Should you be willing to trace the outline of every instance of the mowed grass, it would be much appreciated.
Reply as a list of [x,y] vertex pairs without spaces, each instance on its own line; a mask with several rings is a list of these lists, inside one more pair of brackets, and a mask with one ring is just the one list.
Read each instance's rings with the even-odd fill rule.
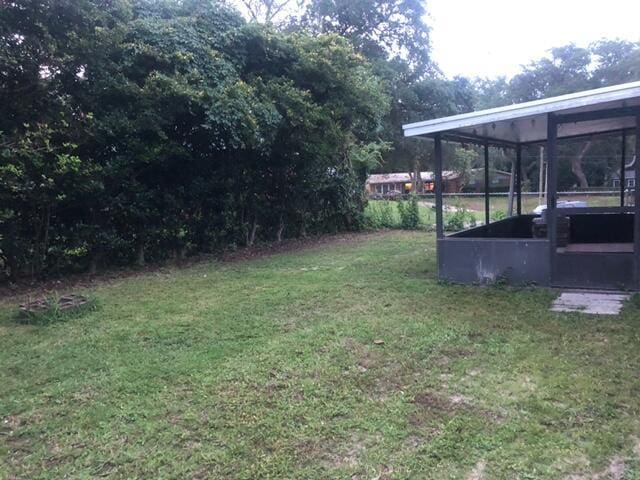
[[424,232],[389,232],[313,249],[237,263],[213,263],[131,277],[93,290],[99,309],[49,325],[20,325],[14,319],[15,306],[5,302],[0,309],[0,478],[92,478],[465,479],[640,478],[640,308],[632,301],[618,318],[549,313],[553,293],[545,290],[446,285],[436,281],[434,237]]
[[[589,207],[614,207],[620,205],[620,199],[619,195],[597,195],[579,194],[570,195],[560,194],[558,201],[585,201]],[[460,207],[464,208],[471,212],[484,215],[484,196],[481,194],[476,196],[448,196],[444,198],[445,205]],[[531,213],[539,204],[546,205],[546,198],[541,199],[536,195],[522,195],[522,212],[526,214]],[[492,213],[499,212],[506,214],[508,210],[508,198],[504,195],[492,195],[490,198],[490,210]],[[516,206],[516,201],[514,198],[513,208],[515,212]]]
[[[445,226],[451,217],[455,215],[455,210],[465,210],[468,215],[464,222],[468,222],[469,218],[475,218],[476,222],[483,224],[485,219],[485,200],[482,194],[471,196],[445,196],[444,201],[445,207],[449,209],[444,212]],[[559,195],[559,201],[585,201],[589,207],[611,207],[620,205],[620,199],[618,195]],[[419,215],[422,228],[434,230],[436,221],[434,204],[436,200],[432,197],[421,197],[419,203]],[[368,200],[365,215],[374,216],[379,215],[378,211],[384,203],[390,205],[391,221],[395,228],[400,228],[401,218],[398,209],[399,201],[377,200]],[[491,195],[490,200],[490,214],[493,221],[506,217],[508,210],[508,198],[504,195]],[[545,199],[540,200],[538,196],[522,195],[522,214],[530,214],[540,204],[547,204]],[[514,198],[513,211],[515,215],[516,202]]]

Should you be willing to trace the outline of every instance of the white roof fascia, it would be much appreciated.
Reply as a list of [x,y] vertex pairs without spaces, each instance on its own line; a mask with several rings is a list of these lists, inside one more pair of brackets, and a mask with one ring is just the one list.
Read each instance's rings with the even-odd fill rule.
[[549,98],[518,104],[435,119],[403,125],[404,135],[407,137],[411,136],[424,135],[512,120],[585,107],[595,106],[601,104],[640,97],[640,81]]

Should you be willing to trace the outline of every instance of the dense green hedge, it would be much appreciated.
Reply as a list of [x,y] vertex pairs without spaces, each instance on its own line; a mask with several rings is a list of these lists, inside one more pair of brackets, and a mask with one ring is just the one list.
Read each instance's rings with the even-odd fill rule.
[[369,165],[379,159],[383,145],[376,140],[389,101],[367,62],[341,37],[326,35],[285,34],[246,23],[233,11],[217,3],[197,1],[163,2],[25,0],[5,3],[0,14],[0,215],[0,268],[4,277],[38,276],[57,272],[91,270],[103,265],[138,263],[291,236],[361,227],[364,177]]

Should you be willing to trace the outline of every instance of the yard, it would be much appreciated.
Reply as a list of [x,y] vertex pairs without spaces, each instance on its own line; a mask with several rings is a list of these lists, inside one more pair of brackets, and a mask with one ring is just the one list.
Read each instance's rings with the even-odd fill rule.
[[[468,228],[473,221],[480,224],[484,223],[485,198],[481,193],[476,195],[449,195],[444,198],[445,213],[444,214],[445,228],[450,231],[458,230],[457,226],[461,221]],[[369,200],[365,214],[366,218],[370,219],[374,218],[378,220],[371,223],[381,226],[398,228],[402,225],[397,207],[399,202],[384,200]],[[565,195],[561,194],[558,201],[585,201],[589,207],[618,206],[620,201],[619,195],[601,194],[579,194]],[[431,229],[435,227],[435,199],[431,196],[422,196],[419,201],[419,215],[422,226]],[[493,194],[490,198],[490,214],[493,221],[506,217],[508,201],[506,196]],[[531,213],[540,204],[546,204],[546,199],[540,201],[538,195],[522,195],[522,213]],[[388,206],[390,215],[387,221],[380,221],[381,210]],[[516,204],[514,198],[513,210],[515,214]],[[456,222],[456,218],[461,220]]]
[[467,287],[437,283],[433,234],[394,232],[341,237],[322,246],[241,261],[202,263],[183,269],[163,269],[107,282],[92,289],[99,307],[81,316],[46,325],[25,325],[15,322],[15,300],[0,301],[0,478],[179,478],[514,479],[640,479],[640,306],[632,301],[618,318],[549,313],[548,307],[554,294],[546,290]]

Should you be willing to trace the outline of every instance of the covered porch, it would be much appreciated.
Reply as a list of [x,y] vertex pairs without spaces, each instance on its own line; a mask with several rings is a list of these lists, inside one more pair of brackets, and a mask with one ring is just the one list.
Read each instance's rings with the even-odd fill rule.
[[[617,206],[564,208],[558,201],[558,144],[564,140],[591,137],[598,135],[616,135],[621,139],[620,172],[624,177],[625,167],[632,156],[625,148],[627,138],[635,137],[635,152],[640,152],[640,81],[626,84],[466,114],[404,125],[404,136],[425,136],[433,139],[435,163],[435,185],[436,225],[439,277],[444,280],[460,283],[487,283],[501,281],[511,284],[536,284],[544,286],[584,288],[640,290],[640,216],[637,211],[640,201],[640,188],[626,193],[624,178],[620,183],[620,200]],[[443,217],[443,169],[446,163],[443,152],[443,142],[472,143],[483,147],[485,176],[484,225],[445,236]],[[489,160],[491,146],[514,150],[515,157],[515,215],[496,222],[490,222]],[[547,153],[547,195],[546,210],[542,217],[524,212],[522,208],[522,149],[532,145],[544,145]],[[640,162],[634,161],[634,174],[639,178]]]

